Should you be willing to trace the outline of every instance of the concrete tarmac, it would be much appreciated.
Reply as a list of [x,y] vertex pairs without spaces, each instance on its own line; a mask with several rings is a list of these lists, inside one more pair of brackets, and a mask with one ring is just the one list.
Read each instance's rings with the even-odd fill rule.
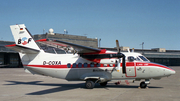
[[128,85],[125,84],[115,85],[114,82],[109,82],[107,86],[105,87],[101,87],[101,86],[97,84],[94,89],[86,89],[83,81],[81,82],[77,81],[69,82],[65,80],[55,78],[47,77],[36,75],[29,74],[24,72],[23,68],[0,68],[0,101],[180,101],[180,67],[172,67],[175,71],[176,69],[176,74],[169,77],[165,77],[160,80],[151,80],[150,82],[151,84],[145,89],[138,89],[140,82],[141,81],[137,81]]

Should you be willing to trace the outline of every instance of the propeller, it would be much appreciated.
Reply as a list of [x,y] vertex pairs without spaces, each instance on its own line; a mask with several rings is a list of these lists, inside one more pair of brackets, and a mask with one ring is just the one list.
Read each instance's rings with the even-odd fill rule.
[[120,53],[120,49],[118,40],[116,40],[116,42],[117,52]]
[[120,58],[122,58],[122,73],[125,74],[126,72],[126,66],[125,55],[124,54],[120,52],[120,49],[118,40],[116,40],[117,52],[117,56],[119,61],[118,62],[116,61],[117,70],[119,73],[120,69],[120,62],[121,64]]

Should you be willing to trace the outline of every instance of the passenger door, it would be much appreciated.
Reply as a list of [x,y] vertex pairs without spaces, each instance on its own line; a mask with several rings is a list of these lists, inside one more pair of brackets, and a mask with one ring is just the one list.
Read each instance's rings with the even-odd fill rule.
[[126,63],[126,77],[136,77],[136,66],[135,62],[130,62]]

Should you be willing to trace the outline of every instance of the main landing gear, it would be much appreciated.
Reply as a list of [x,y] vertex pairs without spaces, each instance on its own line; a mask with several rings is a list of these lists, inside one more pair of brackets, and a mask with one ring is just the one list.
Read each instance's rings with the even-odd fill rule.
[[95,85],[95,82],[91,80],[86,80],[86,81],[85,85],[87,89],[93,89]]
[[102,86],[106,86],[107,84],[107,82],[104,82],[99,84]]
[[[93,89],[95,87],[95,83],[99,82],[97,81],[99,80],[93,80],[89,79],[88,81],[87,79],[85,85],[87,89]],[[104,83],[98,83],[102,86],[106,86],[107,84],[107,82],[102,82]]]

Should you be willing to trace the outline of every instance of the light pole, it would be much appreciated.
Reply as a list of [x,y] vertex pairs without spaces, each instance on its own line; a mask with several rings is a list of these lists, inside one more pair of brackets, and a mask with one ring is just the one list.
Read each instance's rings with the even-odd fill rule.
[[142,54],[144,54],[143,48],[144,42],[142,42],[141,46],[142,44]]
[[100,44],[101,38],[99,40],[99,47],[100,49]]

